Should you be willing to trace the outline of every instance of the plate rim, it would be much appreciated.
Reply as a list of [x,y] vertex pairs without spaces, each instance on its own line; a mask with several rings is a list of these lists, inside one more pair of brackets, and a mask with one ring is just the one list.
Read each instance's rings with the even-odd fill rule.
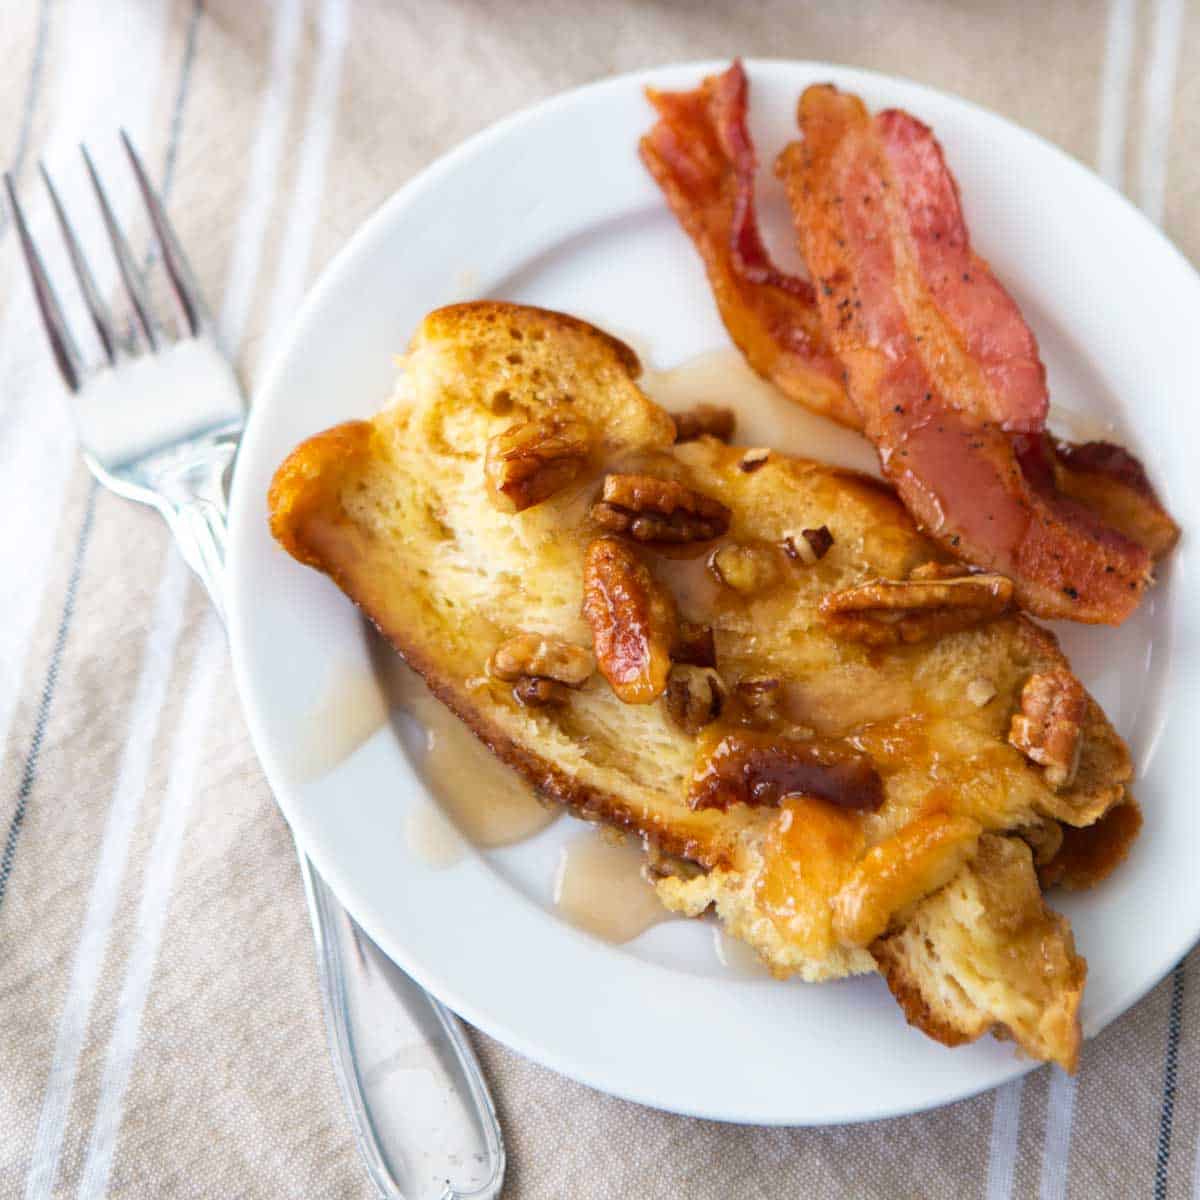
[[[643,85],[667,74],[691,73],[697,78],[728,66],[726,58],[657,65],[595,80],[531,103],[481,129],[425,167],[382,201],[365,219],[321,271],[285,331],[276,339],[257,385],[238,459],[254,456],[288,364],[348,266],[417,197],[495,141],[502,141],[510,132],[549,113],[606,91]],[[734,1123],[823,1126],[864,1122],[925,1111],[974,1096],[1042,1065],[1014,1060],[1002,1079],[990,1074],[977,1086],[954,1088],[944,1098],[911,1106],[903,1103],[804,1121],[786,1115],[774,1120],[758,1112],[744,1118],[699,1106],[672,1106],[638,1088],[624,1088],[597,1080],[504,1023],[493,1020],[479,1003],[445,985],[431,990],[468,1021],[530,1059],[608,1093],[659,1109]],[[858,81],[901,87],[941,103],[949,101],[969,113],[973,121],[998,126],[1081,175],[1090,188],[1098,184],[1149,234],[1200,290],[1200,276],[1175,244],[1128,198],[1081,161],[1036,132],[957,94],[899,75],[822,61],[781,58],[744,59],[748,71],[779,68],[814,73],[828,71],[852,87]],[[246,598],[238,582],[242,577],[242,514],[262,497],[248,496],[248,472],[235,470],[230,500],[229,625],[235,680],[257,757],[266,774],[278,807],[291,825],[286,797],[289,786],[275,759],[252,698],[254,689],[242,644]],[[381,915],[365,904],[319,844],[294,828],[298,845],[351,903],[347,907],[371,937],[407,970],[425,984],[432,973],[408,961]],[[1127,1003],[1100,1021],[1098,1030],[1132,1007],[1172,971],[1170,963]],[[1180,946],[1180,956],[1200,939],[1200,925]]]

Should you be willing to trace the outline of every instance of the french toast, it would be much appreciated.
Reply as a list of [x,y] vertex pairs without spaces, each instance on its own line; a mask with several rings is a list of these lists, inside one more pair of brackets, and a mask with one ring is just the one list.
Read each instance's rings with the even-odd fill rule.
[[[1053,636],[1013,610],[1008,580],[969,571],[919,532],[889,487],[868,476],[719,441],[729,422],[709,412],[674,419],[639,390],[637,355],[611,336],[563,314],[491,301],[440,309],[426,317],[407,350],[394,397],[374,419],[341,424],[302,443],[278,469],[269,493],[271,530],[293,557],[329,575],[478,737],[552,801],[645,838],[664,904],[691,915],[713,908],[730,933],[751,944],[776,974],[814,981],[880,970],[912,1023],[946,1044],[974,1039],[990,1028],[1017,1041],[1028,1054],[1074,1069],[1079,1045],[1078,1007],[1086,971],[1066,922],[1044,905],[1037,870],[1053,877],[1064,830],[1108,826],[1104,864],[1118,862],[1138,823],[1105,815],[1132,812],[1127,748],[1073,675]],[[1091,883],[1105,872],[1074,841],[1071,878]]]

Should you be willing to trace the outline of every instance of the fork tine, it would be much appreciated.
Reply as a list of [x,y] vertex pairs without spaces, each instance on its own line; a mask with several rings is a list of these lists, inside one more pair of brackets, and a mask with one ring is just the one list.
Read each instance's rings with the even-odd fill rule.
[[97,287],[93,276],[44,163],[38,165],[46,188],[51,199],[70,260],[94,325],[110,365],[116,362],[115,343],[111,314]]
[[112,210],[86,146],[81,145],[81,150],[101,211],[123,282],[146,340],[151,350],[156,351],[158,347],[156,330],[139,272],[133,260],[132,253]]
[[5,172],[4,181],[10,207],[45,329],[59,370],[68,388],[73,392],[78,391],[83,377],[82,359],[72,337],[60,305],[28,229],[23,212],[17,198],[11,173]]
[[169,221],[160,199],[152,186],[142,163],[126,131],[122,128],[120,136],[137,180],[138,186],[149,213],[173,292],[188,329],[193,337],[199,332],[204,314],[204,305],[194,274]]

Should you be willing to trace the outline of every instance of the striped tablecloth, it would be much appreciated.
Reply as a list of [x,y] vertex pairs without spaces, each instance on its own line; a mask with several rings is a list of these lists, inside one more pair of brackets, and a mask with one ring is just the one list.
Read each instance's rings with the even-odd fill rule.
[[[0,223],[0,1049],[0,1196],[368,1197],[326,1056],[308,931],[292,847],[246,738],[220,630],[157,519],[97,491],[83,469],[6,217]],[[123,178],[115,130],[127,126],[165,184],[170,207],[248,385],[315,274],[377,203],[434,158],[495,118],[556,91],[610,73],[668,61],[740,54],[828,59],[910,76],[978,101],[1045,135],[1122,187],[1196,260],[1200,247],[1200,7],[1177,0],[1001,5],[982,0],[690,6],[680,1],[523,4],[362,0],[22,0],[0,10],[0,153],[28,196],[36,231],[48,232],[50,214],[33,178],[39,157],[53,169],[74,212],[90,214],[75,145],[85,137],[113,178]],[[657,1113],[589,1091],[477,1037],[510,1142],[510,1197],[1181,1197],[1195,1193],[1200,1103],[1200,982],[1184,963],[1143,1002],[1086,1047],[1077,1079],[1042,1069],[995,1092],[926,1115],[822,1132],[736,1128]]]

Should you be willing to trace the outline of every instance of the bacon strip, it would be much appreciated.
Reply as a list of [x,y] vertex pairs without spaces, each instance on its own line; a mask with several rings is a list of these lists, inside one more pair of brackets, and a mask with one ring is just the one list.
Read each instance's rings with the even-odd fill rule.
[[1179,527],[1163,506],[1149,480],[1142,463],[1123,448],[1107,442],[1072,443],[1060,441],[1053,445],[1054,483],[1057,490],[1096,513],[1104,522],[1144,547],[1156,561],[1164,557],[1176,544],[1180,535]]
[[[690,93],[647,93],[660,118],[641,143],[641,155],[702,257],[726,328],[751,365],[791,398],[854,429],[864,429],[864,413],[838,383],[847,377],[836,355],[855,354],[854,337],[844,336],[854,318],[878,335],[875,347],[886,358],[918,353],[919,370],[891,369],[890,386],[911,391],[915,405],[887,440],[875,439],[884,458],[896,457],[890,475],[906,477],[913,514],[963,559],[1018,574],[1018,599],[1034,613],[1091,621],[1119,621],[1135,607],[1148,578],[1143,549],[1155,560],[1170,550],[1180,534],[1134,457],[1109,444],[1052,443],[1043,432],[1047,403],[1045,375],[1034,338],[1015,303],[971,248],[956,185],[931,130],[907,114],[889,110],[870,122],[858,101],[845,97],[877,166],[878,187],[890,195],[882,230],[870,231],[858,249],[859,262],[886,284],[879,295],[892,301],[907,340],[894,346],[856,295],[818,306],[813,285],[774,266],[759,234],[754,205],[755,151],[746,126],[748,83],[739,61]],[[880,364],[860,354],[855,360],[869,382]],[[969,495],[973,504],[953,508],[954,496]]]
[[875,132],[900,195],[900,203],[907,218],[908,250],[929,296],[913,295],[904,306],[911,322],[941,353],[926,355],[927,364],[956,404],[1015,432],[1040,432],[1049,409],[1044,369],[1034,337],[1014,301],[971,248],[956,183],[929,128],[904,111],[887,110],[875,118]]
[[755,151],[746,126],[748,83],[740,62],[735,62],[725,73],[706,79],[696,91],[676,93],[646,91],[660,119],[639,143],[642,160],[661,187],[672,209],[702,257],[723,322],[751,366],[791,398],[852,428],[861,428],[863,422],[844,391],[841,366],[826,340],[810,282],[782,272],[773,264],[759,234],[754,203]]
[[1022,606],[1036,615],[1117,624],[1135,609],[1150,578],[1151,555],[1144,546],[1103,523],[1096,513],[1057,491],[1053,459],[1044,457],[1041,432],[1046,406],[1044,377],[1033,338],[1013,302],[970,249],[955,187],[929,130],[904,114],[884,113],[873,121],[861,101],[825,84],[807,89],[799,106],[804,142],[791,144],[780,157],[777,170],[785,182],[828,339],[847,370],[848,388],[886,472],[917,522],[961,558],[1012,577]]

